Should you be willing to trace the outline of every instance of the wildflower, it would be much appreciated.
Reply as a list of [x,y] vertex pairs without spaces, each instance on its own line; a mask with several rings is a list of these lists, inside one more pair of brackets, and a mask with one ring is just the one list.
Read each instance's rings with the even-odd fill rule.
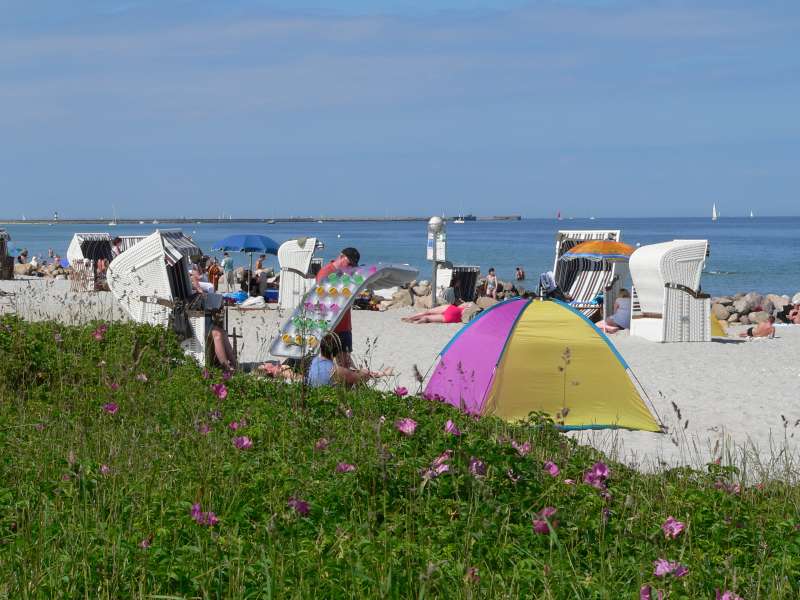
[[64,481],[69,481],[71,480],[71,476],[68,474],[63,474],[61,478],[63,482]]
[[247,450],[252,448],[253,444],[252,440],[246,436],[237,437],[233,438],[232,442],[234,446],[238,449],[243,450]]
[[229,425],[228,427],[233,431],[235,431],[239,429],[240,428],[240,424],[236,421],[232,421]]
[[386,420],[386,417],[383,415],[381,415],[378,421],[380,425],[381,425],[385,424]]
[[721,593],[717,590],[715,590],[715,600],[744,600],[743,598],[734,592],[730,591],[725,591]]
[[574,485],[576,484],[575,480],[571,479],[565,479],[564,482],[564,484],[569,485]]
[[38,423],[34,425],[34,428],[38,431],[42,431],[45,429],[45,425],[42,423]]
[[403,397],[407,395],[408,395],[408,389],[405,387],[400,386],[395,388],[394,393],[397,397]]
[[145,549],[149,548],[151,545],[153,537],[152,534],[147,537],[141,540],[138,545],[140,548]]
[[424,479],[432,479],[449,471],[450,467],[447,463],[452,457],[452,451],[448,449],[441,454],[433,461],[428,469],[422,470],[421,474]]
[[202,372],[202,378],[205,379],[209,379],[211,374],[210,373],[208,369],[204,369]]
[[462,435],[462,433],[453,421],[448,419],[444,427],[444,431],[453,435],[457,437],[458,436]]
[[144,383],[148,382],[148,378],[146,374],[144,373],[140,373],[136,375],[136,380]]
[[211,384],[210,389],[220,400],[224,400],[228,394],[228,390],[224,383],[220,383],[218,384]]
[[671,516],[670,515],[661,527],[661,528],[664,533],[666,538],[670,539],[675,539],[685,528],[685,523],[678,521]]
[[107,413],[113,415],[117,413],[119,409],[119,407],[116,403],[112,402],[110,402],[103,405],[103,410]]
[[486,464],[482,461],[472,456],[469,462],[469,472],[477,478],[485,477],[487,470]]
[[320,452],[325,451],[328,447],[330,443],[330,441],[326,438],[320,438],[315,444],[314,448],[315,450]]
[[515,484],[521,479],[521,476],[517,475],[514,473],[513,469],[508,469],[506,473],[511,482]]
[[231,379],[232,375],[232,372],[230,371],[225,371],[222,373],[222,377],[223,381],[227,381]]
[[667,575],[672,575],[677,578],[682,577],[688,574],[688,569],[686,566],[676,562],[669,561],[665,559],[659,558],[654,563],[654,575],[658,577],[663,577]]
[[557,513],[557,509],[553,507],[545,507],[537,514],[538,518],[533,519],[533,529],[535,533],[543,535],[549,534],[551,526],[554,530],[558,523],[558,522],[550,519]]
[[190,513],[192,519],[198,524],[208,526],[213,526],[217,524],[219,520],[215,513],[210,511],[206,512],[202,512],[202,507],[198,502],[192,505]]
[[112,382],[109,386],[109,388],[113,391],[115,391],[119,389],[119,384],[115,382]]
[[663,590],[655,590],[657,596],[653,596],[653,591],[652,587],[648,585],[643,585],[640,590],[640,600],[663,600],[664,596]]
[[209,412],[209,416],[212,421],[217,421],[221,419],[222,415],[221,411],[217,410],[216,410]]
[[415,431],[417,426],[417,422],[412,419],[408,418],[404,418],[396,421],[395,424],[395,428],[402,433],[407,436],[412,436]]
[[302,516],[307,516],[310,512],[309,504],[303,500],[293,496],[288,499],[287,506],[292,509]]
[[106,464],[101,464],[100,468],[99,470],[101,474],[106,476],[110,474],[112,472],[111,471],[110,467]]
[[351,408],[347,408],[345,411],[345,415],[347,419],[353,418],[353,412]]
[[355,465],[343,462],[337,464],[335,471],[337,473],[345,473],[354,472],[356,469]]
[[203,435],[207,435],[210,431],[210,428],[208,424],[204,423],[200,423],[197,428],[198,432]]
[[103,324],[96,329],[91,335],[98,341],[103,340],[104,336],[108,329],[107,325]]
[[525,457],[531,450],[531,446],[530,442],[526,441],[525,443],[521,444],[517,443],[515,440],[511,440],[511,446],[516,450],[520,457]]
[[556,464],[551,461],[544,462],[544,469],[549,475],[553,477],[557,477],[560,473],[560,469]]
[[588,484],[600,490],[606,490],[606,480],[610,473],[608,468],[603,462],[596,462],[584,475],[583,481]]
[[473,566],[468,568],[464,578],[465,581],[469,583],[479,583],[480,577],[478,574],[478,568]]

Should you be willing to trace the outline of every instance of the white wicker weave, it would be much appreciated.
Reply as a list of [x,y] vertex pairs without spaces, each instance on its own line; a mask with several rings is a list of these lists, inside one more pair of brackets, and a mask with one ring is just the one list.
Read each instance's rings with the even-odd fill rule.
[[294,310],[300,303],[305,294],[314,286],[315,278],[310,272],[311,263],[315,250],[323,246],[316,238],[311,237],[285,241],[278,249],[278,258],[280,266],[279,305],[281,309]]

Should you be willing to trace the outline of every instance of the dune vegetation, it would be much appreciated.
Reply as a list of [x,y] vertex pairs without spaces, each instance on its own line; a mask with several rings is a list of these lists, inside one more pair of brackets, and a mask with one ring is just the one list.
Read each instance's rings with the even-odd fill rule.
[[754,482],[723,457],[701,471],[682,468],[646,475],[616,463],[560,433],[554,423],[535,415],[516,426],[491,418],[475,420],[444,404],[397,389],[393,395],[370,390],[308,389],[300,385],[205,371],[183,356],[174,337],[161,329],[116,323],[74,327],[4,318],[0,323],[0,597],[17,598],[620,598],[800,598],[800,489],[790,477]]

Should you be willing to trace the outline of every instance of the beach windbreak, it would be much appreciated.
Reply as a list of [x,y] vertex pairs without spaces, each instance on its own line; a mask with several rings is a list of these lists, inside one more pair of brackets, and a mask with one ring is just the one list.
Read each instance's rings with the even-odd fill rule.
[[584,429],[613,427],[660,432],[661,428],[645,404],[645,398],[629,367],[604,334],[579,312],[562,302],[515,298],[495,305],[484,311],[458,332],[443,350],[426,390],[427,397],[436,397],[473,415],[495,415],[510,421],[523,419],[533,412],[544,413],[554,418],[567,429]]

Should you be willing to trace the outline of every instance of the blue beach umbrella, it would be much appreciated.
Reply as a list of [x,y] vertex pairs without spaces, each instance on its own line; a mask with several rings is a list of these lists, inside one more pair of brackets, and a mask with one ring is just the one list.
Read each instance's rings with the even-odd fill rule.
[[256,252],[277,255],[278,249],[278,243],[266,236],[257,234],[236,234],[227,237],[215,244],[212,250],[219,251],[230,251],[248,253],[250,256],[250,269],[252,272],[252,253]]

